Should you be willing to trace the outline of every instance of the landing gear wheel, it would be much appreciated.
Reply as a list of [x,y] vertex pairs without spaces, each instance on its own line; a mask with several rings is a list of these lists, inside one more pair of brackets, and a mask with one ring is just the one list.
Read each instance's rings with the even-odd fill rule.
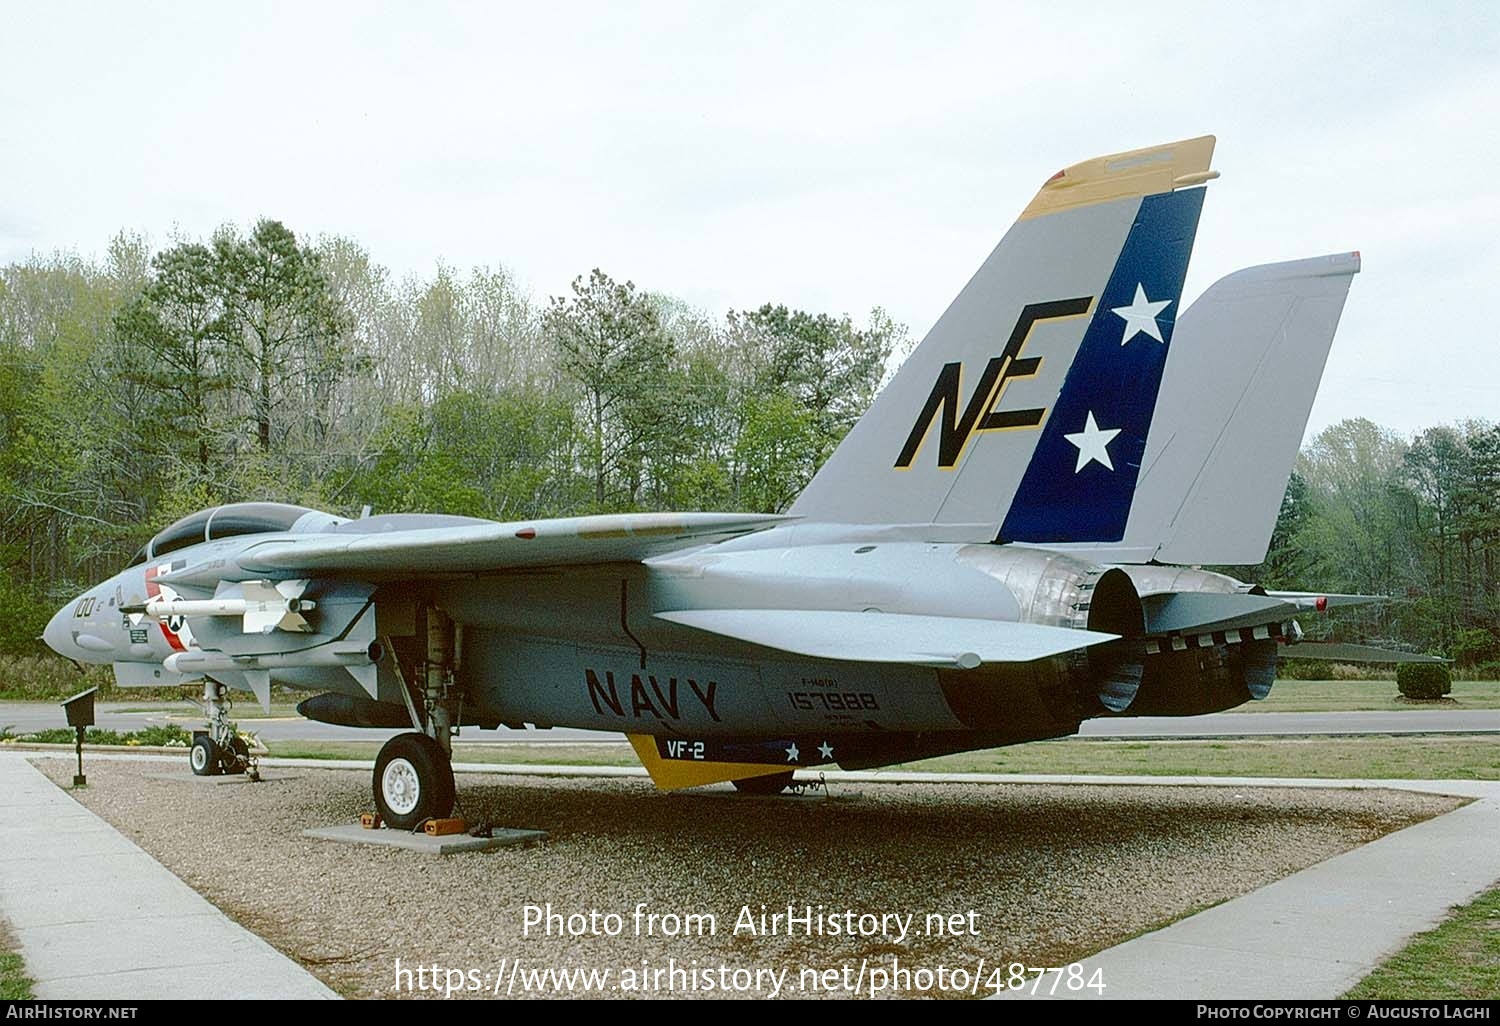
[[771,796],[779,794],[794,784],[794,774],[790,771],[782,773],[755,777],[732,781],[732,785],[739,793],[748,795]]
[[228,751],[224,755],[225,760],[224,772],[228,774],[240,774],[245,772],[250,764],[250,755],[248,745],[243,738],[236,736],[231,739]]
[[206,734],[200,734],[194,739],[190,754],[190,765],[194,775],[205,776],[219,775],[222,771],[220,747]]
[[373,778],[373,792],[378,812],[384,822],[394,829],[412,830],[426,819],[449,817],[454,805],[456,791],[450,758],[438,742],[426,735],[412,732],[398,735],[383,745],[376,761]]

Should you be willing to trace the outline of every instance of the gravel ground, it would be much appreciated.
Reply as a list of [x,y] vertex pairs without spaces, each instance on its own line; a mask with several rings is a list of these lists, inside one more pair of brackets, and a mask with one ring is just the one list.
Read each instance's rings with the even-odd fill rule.
[[[782,995],[813,996],[797,987],[804,969],[862,965],[918,968],[1064,964],[1460,804],[1454,799],[1400,792],[1078,786],[858,785],[824,798],[747,799],[713,792],[659,793],[637,780],[574,781],[467,775],[460,779],[461,802],[470,819],[551,831],[545,845],[442,857],[303,839],[303,828],[351,821],[371,807],[368,773],[301,769],[299,779],[253,785],[217,786],[145,779],[150,766],[94,762],[82,800],[225,911],[348,997],[393,997],[396,963],[475,971],[462,984],[505,992],[512,966],[611,969],[611,984],[630,986],[624,971],[692,964],[704,969],[788,970]],[[810,905],[834,912],[915,914],[908,936],[763,936],[732,932],[742,905],[757,913],[763,903],[769,912]],[[621,936],[523,936],[524,906],[550,904],[563,915],[595,909],[622,916]],[[632,912],[640,902],[656,913],[712,913],[718,921],[713,937],[636,936]],[[972,912],[978,935],[927,935],[926,915]],[[918,976],[903,991],[958,996],[952,978],[942,986]],[[43,759],[38,766],[60,785],[69,781],[70,763]],[[660,996],[673,979],[661,975],[646,996]]]

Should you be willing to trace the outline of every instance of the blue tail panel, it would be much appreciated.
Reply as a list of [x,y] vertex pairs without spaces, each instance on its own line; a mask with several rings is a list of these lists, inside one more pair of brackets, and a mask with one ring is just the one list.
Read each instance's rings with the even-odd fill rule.
[[1123,537],[1152,419],[1205,190],[1196,188],[1144,197],[1111,277],[1096,305],[1093,317],[1004,520],[997,540],[1035,542],[1116,542]]

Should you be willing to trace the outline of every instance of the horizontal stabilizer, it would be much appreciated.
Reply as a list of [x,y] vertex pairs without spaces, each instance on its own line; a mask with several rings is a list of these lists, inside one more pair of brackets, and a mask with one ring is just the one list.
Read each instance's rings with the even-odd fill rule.
[[1249,594],[1230,594],[1191,592],[1177,592],[1144,596],[1142,601],[1146,617],[1147,634],[1186,632],[1204,633],[1265,625],[1290,618],[1298,610],[1294,605],[1274,598]]
[[1389,601],[1388,596],[1380,596],[1349,594],[1337,594],[1306,592],[1274,591],[1265,593],[1269,597],[1291,603],[1300,611],[1324,611],[1331,608],[1350,607],[1379,602]]
[[251,573],[293,572],[300,575],[345,572],[371,579],[384,576],[487,572],[555,566],[637,561],[686,547],[719,541],[770,527],[787,519],[778,515],[703,513],[634,513],[540,520],[431,527],[357,534],[358,520],[340,531],[269,542],[249,549],[237,558],[242,570]]
[[1282,658],[1311,659],[1353,663],[1360,662],[1393,664],[1404,663],[1445,663],[1444,659],[1424,654],[1389,650],[1367,645],[1306,641],[1291,645],[1283,645],[1279,653]]
[[1023,623],[922,615],[814,610],[719,609],[671,611],[655,614],[661,619],[769,648],[812,657],[855,662],[896,663],[970,669],[988,662],[1028,662],[1114,640],[1118,635]]

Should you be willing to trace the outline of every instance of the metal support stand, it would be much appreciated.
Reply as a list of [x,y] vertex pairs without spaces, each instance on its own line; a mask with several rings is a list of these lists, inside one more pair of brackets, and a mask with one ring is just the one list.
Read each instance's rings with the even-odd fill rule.
[[73,778],[73,787],[87,787],[87,778],[83,771],[82,752],[86,727],[80,725],[75,727],[76,735],[75,747],[76,751],[78,771]]

